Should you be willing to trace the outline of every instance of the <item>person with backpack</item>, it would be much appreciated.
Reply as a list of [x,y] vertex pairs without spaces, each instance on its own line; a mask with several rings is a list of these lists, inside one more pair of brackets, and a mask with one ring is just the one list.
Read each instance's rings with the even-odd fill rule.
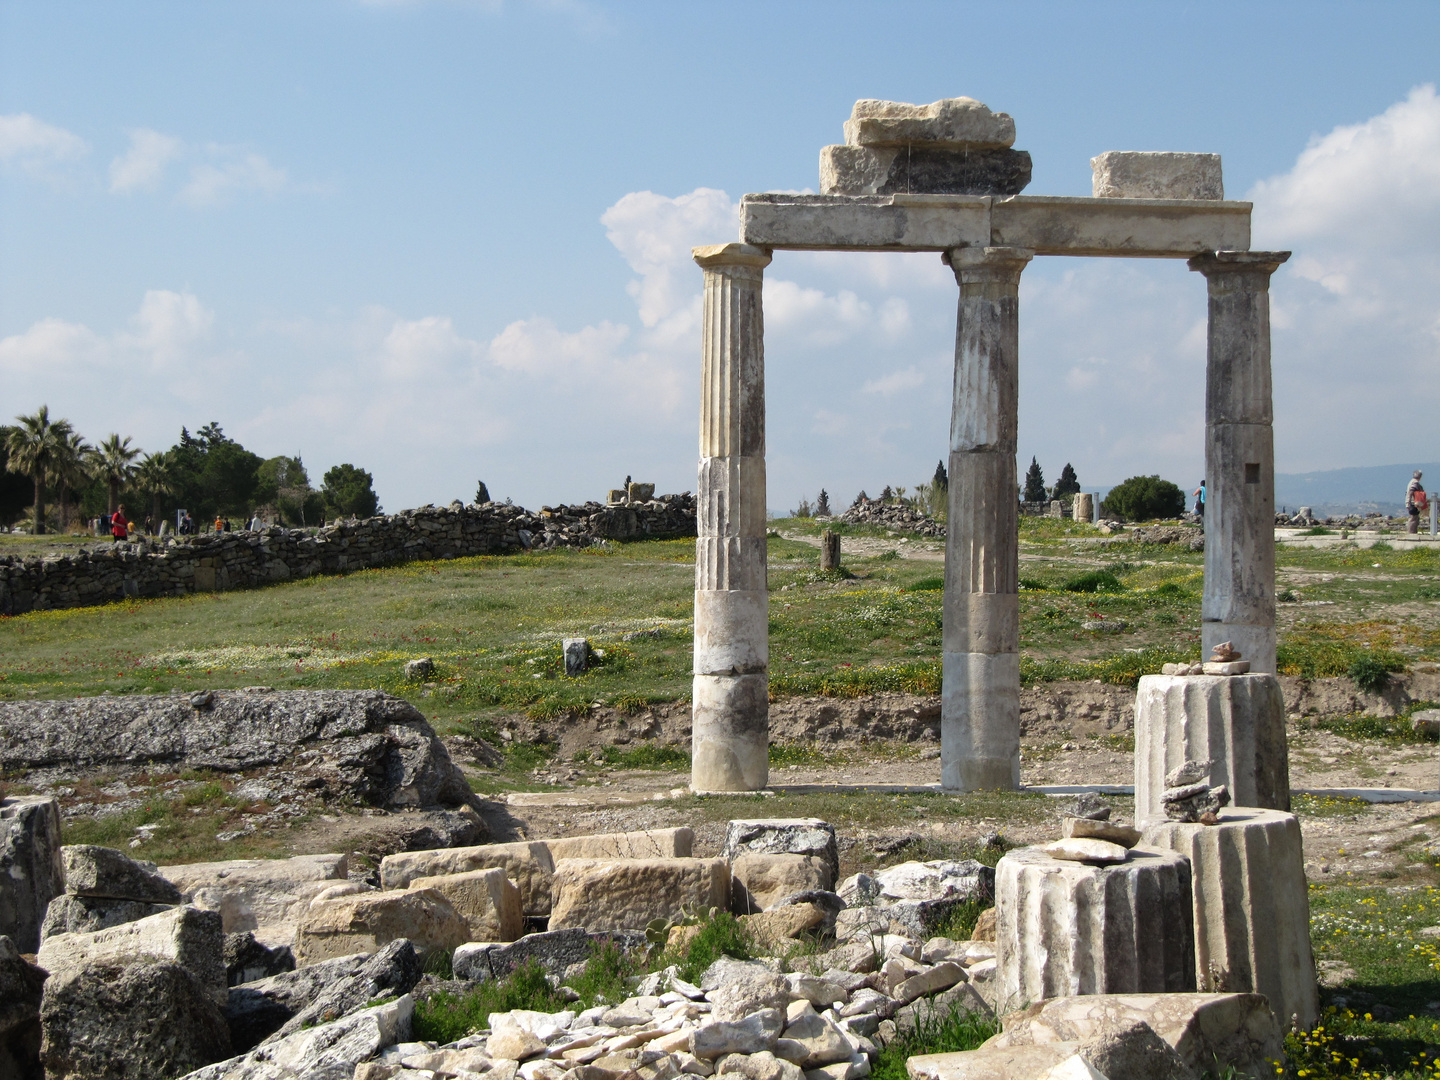
[[1408,516],[1408,523],[1407,530],[1409,534],[1419,534],[1419,521],[1421,512],[1428,510],[1428,497],[1421,483],[1422,475],[1421,470],[1415,470],[1412,479],[1407,486],[1406,497],[1406,509]]
[[1196,499],[1194,511],[1200,519],[1200,524],[1203,530],[1206,495],[1206,483],[1203,478],[1199,486],[1192,494]]

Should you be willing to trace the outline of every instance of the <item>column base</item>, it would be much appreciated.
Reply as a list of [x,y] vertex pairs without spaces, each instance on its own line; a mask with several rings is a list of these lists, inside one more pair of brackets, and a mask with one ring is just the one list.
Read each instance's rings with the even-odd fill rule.
[[768,674],[745,675],[694,675],[692,697],[692,791],[752,791],[764,789],[768,782]]
[[947,653],[943,654],[941,744],[941,784],[946,791],[1013,790],[1019,788],[1019,658],[1017,653]]

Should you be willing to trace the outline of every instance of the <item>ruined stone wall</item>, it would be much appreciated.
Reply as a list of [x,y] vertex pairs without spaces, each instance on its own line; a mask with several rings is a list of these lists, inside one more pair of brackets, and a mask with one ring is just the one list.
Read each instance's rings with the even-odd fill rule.
[[614,506],[591,503],[543,508],[538,514],[508,504],[429,506],[396,514],[340,523],[318,530],[263,529],[101,546],[62,556],[0,557],[0,615],[101,604],[129,597],[175,596],[250,587],[323,574],[336,574],[411,561],[509,553],[532,548],[585,547],[602,541],[694,536],[697,530],[693,495],[664,495],[644,503]]

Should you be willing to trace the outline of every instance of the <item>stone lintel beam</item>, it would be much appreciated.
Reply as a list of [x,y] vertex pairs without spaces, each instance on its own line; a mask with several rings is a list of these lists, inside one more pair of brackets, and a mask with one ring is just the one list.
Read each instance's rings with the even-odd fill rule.
[[1208,312],[1206,395],[1206,534],[1204,588],[1202,599],[1202,650],[1207,654],[1217,643],[1229,640],[1251,664],[1253,673],[1274,673],[1276,664],[1272,397],[1269,285],[1272,274],[1291,253],[1223,250],[1195,256],[1187,265],[1207,278]]
[[1185,258],[1222,250],[1240,250],[1249,247],[1251,203],[1233,201],[1021,196],[1005,197],[957,195],[822,196],[763,193],[741,197],[741,238],[748,244],[788,250],[945,251],[963,247],[1020,247],[1042,255]]
[[702,331],[702,374],[697,501],[692,761],[692,788],[702,791],[763,789],[768,778],[768,593],[766,577],[766,535],[765,419],[762,290],[763,269],[772,258],[767,250],[741,244],[695,248],[692,255],[704,271]]

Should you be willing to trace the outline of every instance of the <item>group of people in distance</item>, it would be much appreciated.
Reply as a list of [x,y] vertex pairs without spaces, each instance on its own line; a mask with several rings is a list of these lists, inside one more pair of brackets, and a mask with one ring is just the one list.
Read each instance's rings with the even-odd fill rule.
[[[1422,484],[1422,470],[1415,470],[1406,490],[1405,507],[1408,518],[1407,530],[1409,534],[1418,534],[1421,514],[1428,512],[1429,506],[1428,496]],[[1206,497],[1206,482],[1202,479],[1199,486],[1192,494],[1196,501],[1194,511],[1200,518],[1203,525]]]

